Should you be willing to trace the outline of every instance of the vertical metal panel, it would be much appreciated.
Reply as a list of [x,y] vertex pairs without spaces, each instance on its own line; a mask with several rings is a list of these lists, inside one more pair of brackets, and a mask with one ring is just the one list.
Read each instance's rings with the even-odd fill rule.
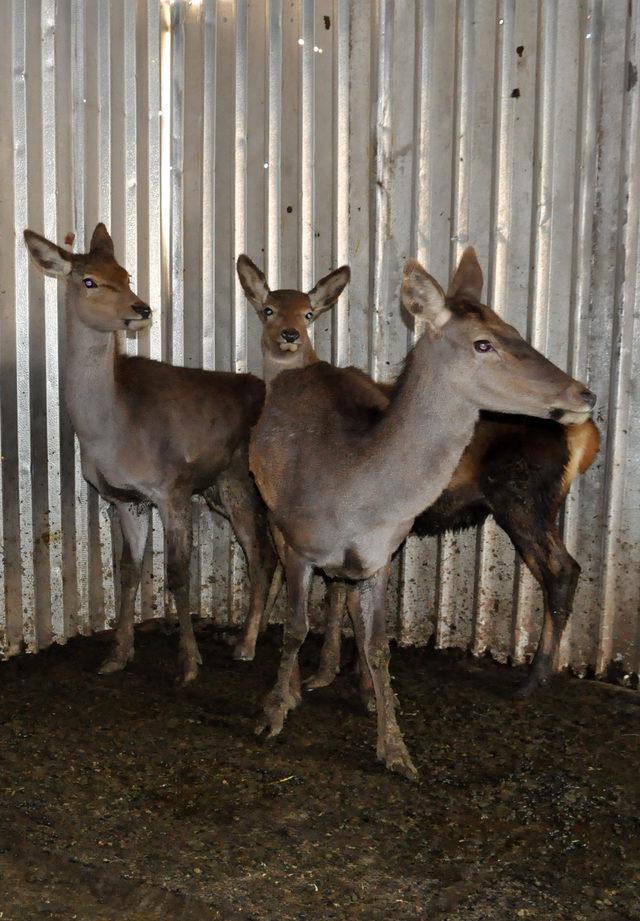
[[21,583],[21,606],[19,612],[12,612],[17,619],[21,617],[23,639],[27,646],[33,648],[35,641],[35,609],[33,533],[31,442],[30,355],[30,319],[28,258],[22,238],[22,231],[28,223],[28,169],[30,152],[28,147],[27,124],[26,42],[28,10],[25,0],[14,0],[12,7],[12,28],[14,63],[13,80],[14,184],[14,225],[12,229],[15,241],[14,255],[15,273],[15,353],[17,433],[19,538]]
[[[81,252],[97,219],[110,224],[120,256],[155,310],[152,332],[126,342],[126,350],[209,368],[258,371],[260,326],[238,285],[233,265],[241,249],[263,264],[271,287],[310,285],[333,265],[350,262],[353,277],[348,292],[315,332],[318,352],[340,364],[355,363],[385,380],[395,376],[412,337],[399,311],[398,288],[404,259],[415,254],[443,284],[468,242],[478,248],[490,302],[540,347],[596,390],[603,449],[592,469],[574,485],[563,520],[566,543],[583,567],[574,615],[562,644],[561,661],[580,672],[617,662],[628,672],[640,665],[640,404],[638,393],[639,213],[638,9],[625,3],[488,0],[377,0],[369,4],[353,0],[119,0],[86,4],[77,0],[10,0],[11,28],[0,36],[0,67],[11,92],[1,100],[0,156],[9,196],[0,201],[2,307],[1,311],[0,637],[6,654],[107,625],[115,612],[110,524],[93,491],[86,488],[60,397],[64,375],[64,307],[55,284],[30,273],[21,231],[29,224],[54,239],[73,229]],[[522,661],[535,648],[541,615],[541,593],[504,534],[490,521],[482,531],[434,540],[410,538],[391,584],[389,612],[402,642],[424,642],[436,623],[436,640]],[[246,602],[244,563],[226,524],[197,508],[194,608],[223,622],[240,619]],[[163,613],[163,538],[155,515],[141,604],[142,617]],[[315,582],[314,606],[322,599],[322,583]]]

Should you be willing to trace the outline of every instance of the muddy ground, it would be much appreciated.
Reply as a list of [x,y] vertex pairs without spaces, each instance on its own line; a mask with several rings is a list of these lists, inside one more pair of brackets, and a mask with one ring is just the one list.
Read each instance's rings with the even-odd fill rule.
[[[253,665],[235,663],[219,631],[206,627],[198,637],[206,663],[196,686],[186,691],[174,689],[176,636],[155,632],[139,633],[136,662],[124,673],[102,679],[94,673],[106,649],[102,639],[84,639],[0,665],[0,914],[2,921],[45,919],[208,921],[294,921],[334,919],[451,919],[505,921],[512,919],[640,919],[640,693],[564,677],[532,702],[516,702],[509,696],[523,672],[456,655],[395,648],[392,661],[396,689],[402,704],[401,725],[421,775],[415,784],[385,772],[374,760],[374,719],[360,708],[348,668],[330,689],[309,693],[276,742],[265,742],[252,735],[259,702],[273,681],[280,633],[272,628]],[[309,670],[318,655],[318,642],[309,643],[302,666]]]

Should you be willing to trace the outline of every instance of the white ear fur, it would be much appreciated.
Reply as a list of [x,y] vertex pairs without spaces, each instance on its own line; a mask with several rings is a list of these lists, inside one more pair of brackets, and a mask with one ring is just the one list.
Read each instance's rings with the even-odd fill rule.
[[33,261],[44,274],[54,277],[64,277],[70,273],[72,266],[72,255],[33,231],[26,229],[24,233],[24,238]]
[[437,330],[446,324],[452,315],[446,304],[444,291],[434,278],[429,274],[417,260],[409,260],[405,265],[401,291],[401,298],[404,308],[417,319],[425,321]]
[[344,265],[320,279],[308,294],[309,299],[313,310],[316,316],[333,306],[337,301],[344,289],[350,281],[350,266]]
[[256,307],[260,307],[264,305],[270,292],[264,273],[257,267],[247,255],[242,254],[238,257],[236,266],[239,279],[246,296]]

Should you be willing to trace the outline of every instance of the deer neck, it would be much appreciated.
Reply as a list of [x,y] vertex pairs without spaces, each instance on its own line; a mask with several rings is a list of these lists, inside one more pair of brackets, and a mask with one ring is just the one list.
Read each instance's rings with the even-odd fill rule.
[[116,405],[116,363],[119,353],[116,333],[102,332],[90,328],[79,319],[73,306],[72,295],[68,295],[66,316],[67,326],[67,349],[65,375],[65,402],[74,430],[81,441],[104,435],[113,419]]
[[273,380],[283,371],[303,368],[310,364],[317,363],[319,360],[308,337],[300,343],[296,352],[275,350],[272,342],[263,335],[262,349],[263,355],[263,375],[266,386],[269,387]]
[[441,337],[431,337],[427,332],[418,342],[410,358],[387,411],[372,433],[372,443],[366,453],[366,465],[362,472],[369,495],[386,496],[390,506],[401,521],[412,519],[436,500],[449,482],[464,450],[471,440],[480,409],[459,391],[457,383],[463,371],[451,345]]

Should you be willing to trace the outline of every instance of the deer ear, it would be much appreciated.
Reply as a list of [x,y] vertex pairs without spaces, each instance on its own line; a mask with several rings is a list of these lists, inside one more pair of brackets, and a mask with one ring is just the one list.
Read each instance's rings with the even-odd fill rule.
[[24,239],[34,262],[41,271],[47,275],[55,277],[63,277],[69,274],[72,268],[73,260],[73,255],[27,228],[24,232]]
[[239,279],[246,296],[254,305],[257,309],[265,304],[270,292],[265,275],[252,261],[247,255],[242,254],[238,257],[236,266]]
[[439,329],[447,323],[451,316],[451,312],[446,305],[444,291],[438,283],[423,267],[417,260],[409,260],[405,265],[401,291],[401,301],[405,309],[416,318],[427,322],[435,329]]
[[95,228],[91,238],[90,247],[90,252],[99,251],[109,256],[114,257],[114,248],[113,241],[104,223],[98,223]]
[[469,246],[464,251],[450,285],[447,293],[449,297],[465,296],[477,301],[481,298],[483,286],[483,274],[474,247]]
[[314,318],[334,305],[350,280],[350,266],[344,265],[320,279],[308,294],[314,314]]

